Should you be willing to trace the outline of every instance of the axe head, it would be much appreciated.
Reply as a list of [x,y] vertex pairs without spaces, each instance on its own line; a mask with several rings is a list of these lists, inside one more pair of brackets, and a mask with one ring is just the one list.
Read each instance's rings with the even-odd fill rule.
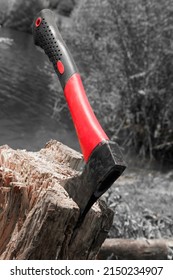
[[67,181],[65,187],[65,188],[69,194],[78,205],[81,211],[80,222],[82,222],[85,216],[89,210],[92,206],[103,193],[105,193],[117,179],[122,173],[125,170],[126,166],[121,153],[119,146],[114,142],[108,140],[102,142],[94,149],[89,158],[83,169],[82,173],[78,176]]

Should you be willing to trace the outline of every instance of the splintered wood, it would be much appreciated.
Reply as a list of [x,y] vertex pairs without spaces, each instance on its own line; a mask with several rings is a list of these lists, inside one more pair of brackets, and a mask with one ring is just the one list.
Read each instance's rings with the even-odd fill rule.
[[84,221],[80,227],[76,227],[80,213],[80,209],[64,188],[65,183],[67,180],[79,175],[79,170],[83,163],[81,154],[54,140],[50,140],[44,148],[37,152],[29,152],[25,150],[14,150],[6,145],[0,147],[0,259],[95,259],[98,252],[112,224],[113,214],[102,201],[95,204],[86,216]]

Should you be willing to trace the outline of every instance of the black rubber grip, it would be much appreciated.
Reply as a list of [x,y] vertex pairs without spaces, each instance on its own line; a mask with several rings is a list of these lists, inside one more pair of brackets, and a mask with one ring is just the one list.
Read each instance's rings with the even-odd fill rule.
[[71,54],[62,38],[62,37],[57,27],[55,20],[55,16],[53,12],[48,9],[44,9],[38,13],[34,20],[33,25],[33,31],[34,41],[36,45],[41,47],[45,52],[49,59],[53,64],[55,71],[57,74],[59,78],[61,84],[63,88],[64,88],[68,80],[74,73],[78,72],[76,65],[71,55]]

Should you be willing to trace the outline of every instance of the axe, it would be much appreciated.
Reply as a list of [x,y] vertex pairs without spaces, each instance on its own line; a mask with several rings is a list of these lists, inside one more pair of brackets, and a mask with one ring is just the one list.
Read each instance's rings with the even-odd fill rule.
[[75,177],[66,183],[65,188],[70,194],[70,189],[73,189],[73,195],[72,196],[80,208],[81,213],[80,218],[81,222],[91,207],[97,200],[114,182],[122,173],[126,167],[120,150],[118,146],[115,142],[110,141],[97,119],[90,105],[85,92],[79,72],[70,52],[62,38],[60,33],[56,25],[54,13],[50,9],[45,9],[39,12],[33,22],[33,35],[35,44],[43,49],[52,64],[61,84],[71,115],[74,124],[85,163],[83,170],[79,176]]

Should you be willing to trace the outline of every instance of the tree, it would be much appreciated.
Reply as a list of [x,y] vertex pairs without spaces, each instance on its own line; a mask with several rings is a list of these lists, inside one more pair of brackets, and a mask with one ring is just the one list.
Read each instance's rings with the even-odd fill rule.
[[173,130],[172,126],[173,116],[173,98],[172,93],[173,81],[173,61],[172,40],[173,35],[172,28],[173,24],[172,20],[173,4],[172,0],[128,0],[130,1],[122,0],[88,0],[80,3],[73,14],[75,25],[74,43],[80,59],[78,63],[83,72],[85,79],[85,83],[92,104],[98,116],[111,136],[127,147],[134,147],[136,152],[145,157],[161,157],[171,160],[173,153]]

